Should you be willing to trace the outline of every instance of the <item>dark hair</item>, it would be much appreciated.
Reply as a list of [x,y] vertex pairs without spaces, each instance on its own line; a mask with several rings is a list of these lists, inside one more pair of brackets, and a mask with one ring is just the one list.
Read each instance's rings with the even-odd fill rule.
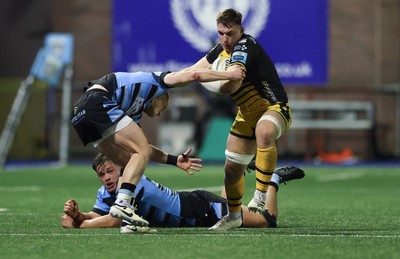
[[100,153],[94,158],[94,159],[92,163],[92,166],[93,170],[97,172],[96,168],[97,169],[100,165],[106,164],[104,163],[109,162],[111,161],[104,155]]
[[218,25],[220,23],[227,27],[232,27],[230,26],[237,25],[242,26],[242,14],[238,11],[234,9],[230,8],[221,12],[217,15],[217,19],[216,20]]

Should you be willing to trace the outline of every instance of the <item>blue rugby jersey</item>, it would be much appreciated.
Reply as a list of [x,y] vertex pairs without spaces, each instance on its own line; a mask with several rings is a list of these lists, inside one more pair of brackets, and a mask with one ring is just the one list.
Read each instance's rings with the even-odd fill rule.
[[114,74],[116,78],[116,89],[109,89],[113,94],[112,99],[118,103],[121,109],[137,123],[138,123],[142,115],[142,113],[151,103],[153,99],[166,93],[168,89],[162,78],[169,72],[156,72],[152,73],[148,72],[135,72],[131,73],[123,72],[116,72]]
[[[223,216],[227,214],[227,204],[225,200],[218,196],[212,193],[204,191],[180,192],[175,191],[151,180],[144,175],[134,191],[136,213],[148,221],[151,227],[206,227],[214,225]],[[103,185],[99,190],[97,200],[92,211],[102,215],[108,214],[110,208],[115,200],[116,194],[110,194]]]
[[107,215],[109,212],[111,206],[112,206],[116,199],[116,194],[114,193],[110,193],[103,184],[99,189],[98,192],[96,201],[92,209],[92,211],[98,214],[103,215]]
[[134,195],[135,199],[135,205],[137,209],[136,213],[149,221],[150,226],[163,227],[167,226],[172,227],[181,225],[181,207],[180,196],[177,192],[166,187],[151,180],[144,175],[136,188]]
[[208,227],[213,225],[227,213],[228,208],[226,200],[217,195],[203,190],[199,190],[188,192],[178,192],[153,181],[145,176],[143,176],[136,189],[134,194],[135,198],[135,205],[137,209],[136,213],[148,221],[150,226],[155,227]]

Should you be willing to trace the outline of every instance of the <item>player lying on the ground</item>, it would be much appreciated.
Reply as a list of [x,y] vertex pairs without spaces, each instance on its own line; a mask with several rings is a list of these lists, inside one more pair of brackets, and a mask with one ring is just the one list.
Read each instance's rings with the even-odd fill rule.
[[[225,199],[217,195],[207,191],[199,190],[189,192],[185,191],[176,191],[168,188],[151,180],[144,175],[138,185],[134,194],[135,200],[136,213],[148,221],[150,227],[210,227],[220,220],[223,216],[227,214],[227,204]],[[108,213],[115,199],[120,168],[106,157],[100,154],[93,160],[93,167],[103,185],[99,190],[96,202],[91,212],[79,212],[78,203],[73,199],[68,200],[64,205],[64,214],[61,220],[62,226],[68,228],[93,228],[116,227],[121,226],[121,220],[112,217]],[[260,213],[250,212],[247,207],[242,206],[243,222],[242,227],[276,227],[276,220],[278,215],[276,194],[280,183],[304,177],[304,173],[301,169],[294,167],[282,167],[275,170],[272,180],[274,188],[269,188],[265,206],[265,210]],[[121,233],[132,233],[136,231],[143,232],[149,232],[147,227],[142,228],[129,225],[121,227]]]

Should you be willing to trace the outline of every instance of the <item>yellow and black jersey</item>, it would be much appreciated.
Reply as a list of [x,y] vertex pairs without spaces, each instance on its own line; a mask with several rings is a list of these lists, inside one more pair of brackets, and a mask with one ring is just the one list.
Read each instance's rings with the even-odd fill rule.
[[274,65],[269,57],[260,44],[254,38],[249,35],[243,34],[241,38],[235,46],[231,55],[222,48],[221,44],[217,44],[206,56],[208,62],[211,64],[220,56],[230,59],[230,65],[237,64],[244,66],[246,69],[246,75],[240,88],[231,95],[238,108],[238,112],[229,134],[242,138],[255,139],[255,129],[258,121],[265,112],[273,110],[281,114],[286,123],[286,131],[291,123],[291,113],[286,92],[283,87]]
[[278,103],[282,103],[286,104],[288,100],[286,92],[283,87],[275,67],[272,61],[263,48],[251,35],[243,34],[241,38],[235,46],[230,56],[222,47],[221,44],[217,44],[206,56],[207,60],[210,64],[220,56],[229,57],[231,60],[230,64],[240,64],[246,67],[246,76],[241,87],[232,96],[238,107],[248,109],[248,105],[250,105],[256,101],[255,99],[262,98],[268,100],[269,104],[272,105]]

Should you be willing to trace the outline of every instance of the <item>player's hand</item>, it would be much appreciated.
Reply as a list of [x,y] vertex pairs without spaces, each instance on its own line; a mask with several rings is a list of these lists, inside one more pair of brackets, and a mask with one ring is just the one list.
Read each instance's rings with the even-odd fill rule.
[[69,216],[65,214],[63,214],[61,218],[61,223],[64,228],[74,228],[75,224],[74,219]]
[[73,219],[76,219],[79,215],[79,209],[78,204],[75,200],[71,198],[66,203],[65,201],[64,208],[64,213]]
[[229,67],[228,67],[227,71],[231,73],[231,77],[233,77],[229,80],[236,81],[243,81],[246,75],[246,70],[244,66],[238,65],[233,65]]
[[191,153],[192,149],[190,148],[183,153],[184,154],[179,155],[177,160],[177,164],[176,166],[187,172],[190,176],[191,175],[195,172],[192,171],[196,171],[199,172],[203,165],[199,164],[203,161],[199,158],[190,158],[189,155]]

